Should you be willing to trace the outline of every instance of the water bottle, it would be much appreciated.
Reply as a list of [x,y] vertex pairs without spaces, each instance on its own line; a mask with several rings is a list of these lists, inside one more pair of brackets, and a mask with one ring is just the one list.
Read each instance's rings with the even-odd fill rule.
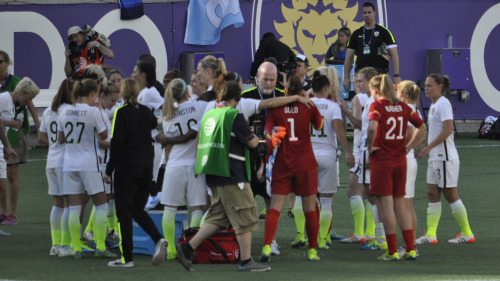
[[[17,116],[13,119],[15,120],[23,122],[24,120],[24,114],[21,110],[21,112],[19,112]],[[15,128],[11,128],[13,129],[12,130],[17,131],[19,130]]]
[[452,48],[453,38],[451,33],[447,35],[447,48]]

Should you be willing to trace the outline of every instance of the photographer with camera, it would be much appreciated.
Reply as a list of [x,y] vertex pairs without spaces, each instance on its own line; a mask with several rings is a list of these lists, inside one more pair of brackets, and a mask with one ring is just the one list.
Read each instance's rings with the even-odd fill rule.
[[104,35],[97,32],[91,27],[85,24],[83,31],[79,26],[70,27],[68,31],[68,40],[71,42],[65,52],[66,59],[64,69],[67,76],[73,79],[81,80],[86,66],[92,64],[103,66],[105,58],[113,59],[114,55],[113,51],[110,49],[111,43]]
[[373,67],[381,73],[389,73],[389,61],[392,61],[392,67],[394,83],[402,82],[399,73],[399,60],[396,41],[391,32],[386,28],[381,25],[376,23],[375,18],[376,14],[375,7],[371,2],[365,2],[362,7],[362,13],[365,24],[361,27],[353,32],[347,44],[347,49],[344,64],[344,76],[343,87],[347,90],[349,90],[351,83],[349,74],[351,70],[354,53],[357,57],[356,64],[356,72],[365,67]]
[[289,46],[276,39],[275,35],[271,32],[266,32],[263,36],[255,55],[254,60],[251,66],[250,75],[249,79],[245,84],[255,84],[255,77],[259,67],[264,61],[271,57],[275,58],[279,62],[286,62],[290,56],[296,57],[295,55]]

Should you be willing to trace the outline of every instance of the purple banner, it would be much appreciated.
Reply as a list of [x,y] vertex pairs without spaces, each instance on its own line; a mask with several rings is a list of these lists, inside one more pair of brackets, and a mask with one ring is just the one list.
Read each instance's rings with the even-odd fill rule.
[[[119,4],[24,5],[0,6],[0,49],[8,52],[14,62],[13,73],[19,76],[30,76],[42,89],[57,88],[64,77],[64,51],[68,44],[67,31],[70,26],[88,24],[111,39],[115,58],[111,60],[106,60],[106,64],[120,68],[125,76],[129,77],[139,54],[150,53],[157,58],[157,73],[160,81],[168,70],[180,67],[180,54],[185,51],[200,52],[223,52],[228,69],[237,72],[245,78],[249,75],[250,65],[262,35],[270,31],[297,53],[305,53],[311,64],[311,71],[324,63],[324,56],[328,48],[337,39],[337,30],[346,24],[352,31],[362,26],[361,7],[364,1],[267,0],[239,1],[245,22],[241,28],[227,27],[221,33],[221,40],[213,46],[197,46],[184,44],[188,2],[176,2],[156,4],[144,4],[144,16],[135,20],[120,21]],[[482,119],[489,115],[499,115],[500,103],[500,67],[496,47],[500,45],[500,31],[499,24],[500,4],[493,0],[465,1],[437,1],[379,0],[373,2],[377,7],[377,21],[390,29],[397,41],[400,60],[400,72],[402,79],[417,81],[427,76],[427,49],[447,48],[447,34],[453,35],[453,48],[470,48],[470,70],[472,74],[470,101],[461,102],[454,95],[455,118]],[[423,96],[424,104],[429,100]]]

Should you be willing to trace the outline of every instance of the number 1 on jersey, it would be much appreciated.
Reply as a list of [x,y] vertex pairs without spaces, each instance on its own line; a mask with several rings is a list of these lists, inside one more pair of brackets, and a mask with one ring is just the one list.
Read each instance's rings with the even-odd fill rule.
[[288,118],[287,120],[290,124],[290,129],[289,136],[290,134],[289,141],[296,141],[299,139],[295,136],[294,127],[294,118]]

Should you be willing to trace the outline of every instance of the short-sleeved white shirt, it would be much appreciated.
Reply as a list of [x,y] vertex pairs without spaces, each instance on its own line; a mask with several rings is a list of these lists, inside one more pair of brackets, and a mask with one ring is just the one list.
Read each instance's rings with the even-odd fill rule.
[[[359,153],[361,144],[360,142],[361,136],[361,130],[359,129],[354,129],[353,136],[353,150],[354,154]],[[369,95],[368,95],[364,93],[358,93],[356,96],[358,99],[362,108],[362,110],[364,109],[367,101],[369,99]]]
[[336,103],[332,101],[328,100],[324,98],[317,98],[315,97],[311,99],[315,104],[320,113],[323,118],[324,125],[322,130],[316,130],[312,127],[311,134],[311,141],[313,149],[315,156],[327,156],[336,157],[337,140],[333,124],[333,120],[342,120],[342,115],[340,106]]
[[[259,113],[259,107],[261,100],[252,99],[246,98],[241,98],[237,105],[236,104],[236,109],[242,114],[247,122],[248,122],[250,116]],[[217,104],[218,103],[214,100],[215,101],[210,101],[207,105],[204,114],[205,114],[210,110],[216,108]]]
[[98,142],[97,135],[105,131],[106,127],[99,109],[85,104],[78,103],[74,106],[67,107],[60,115],[58,121],[58,130],[65,133],[66,141],[63,172],[71,171],[101,171],[98,156]]
[[[452,107],[450,101],[446,97],[442,96],[435,103],[431,104],[429,111],[428,120],[429,129],[428,140],[428,144],[435,140],[439,134],[443,131],[443,126],[442,122],[449,120],[453,120],[453,112]],[[459,159],[458,153],[455,146],[454,141],[454,135],[450,134],[444,142],[438,145],[431,150],[429,154],[429,161],[441,161],[454,160]]]
[[40,131],[47,134],[48,138],[49,146],[49,151],[48,151],[46,167],[47,169],[54,168],[59,168],[63,167],[64,159],[65,148],[65,144],[60,144],[58,141],[58,123],[57,121],[60,115],[66,108],[71,107],[71,105],[67,104],[61,104],[56,112],[52,111],[50,107],[44,111],[40,127]]
[[[108,131],[108,138],[104,141],[110,142],[111,140],[112,125],[111,124],[108,113],[103,109],[99,109],[101,114],[102,119]],[[105,169],[105,166],[109,160],[110,155],[108,154],[110,153],[109,149],[107,149],[99,147],[99,155],[101,156],[102,162],[102,168]]]
[[[3,120],[12,120],[14,117],[15,112],[15,108],[11,95],[7,92],[3,92],[5,93],[0,94],[0,118]],[[4,146],[2,142],[0,140],[0,148],[2,151],[2,156],[3,154],[3,150]],[[7,132],[9,128],[9,127],[5,126],[5,131]]]
[[363,110],[362,117],[362,126],[360,138],[360,150],[362,151],[367,150],[367,134],[369,123],[369,111],[371,104],[375,101],[373,97],[370,97],[366,102]]
[[147,87],[143,89],[142,89],[139,95],[137,100],[139,104],[146,106],[152,110],[156,110],[160,108],[163,104],[164,100],[161,96],[160,94],[155,87],[147,88]]
[[[186,134],[190,130],[199,131],[200,125],[207,103],[203,101],[187,101],[185,102],[181,103],[172,120],[163,120],[163,129],[166,137],[173,137]],[[197,147],[196,139],[192,139],[185,143],[172,145],[173,146],[168,158],[167,167],[178,166],[183,166],[194,165],[195,163],[196,145]]]

